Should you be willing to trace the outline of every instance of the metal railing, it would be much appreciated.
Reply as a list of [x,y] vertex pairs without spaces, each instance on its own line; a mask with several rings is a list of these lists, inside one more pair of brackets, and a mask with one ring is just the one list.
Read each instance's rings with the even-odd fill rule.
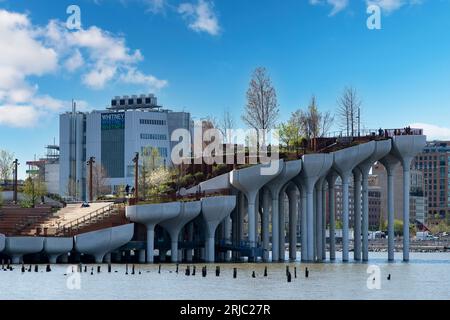
[[94,219],[103,218],[114,212],[116,209],[114,204],[110,204],[110,205],[100,208],[81,217],[57,227],[57,233],[64,233],[71,230],[75,230],[79,229],[81,225],[90,224]]

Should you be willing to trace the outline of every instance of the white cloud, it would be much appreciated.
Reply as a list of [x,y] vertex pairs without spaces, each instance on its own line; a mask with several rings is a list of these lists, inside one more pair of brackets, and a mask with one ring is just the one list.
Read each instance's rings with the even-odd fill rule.
[[309,0],[310,5],[322,5],[326,4],[332,7],[332,9],[329,15],[329,16],[333,16],[345,9],[349,4],[349,0]]
[[159,89],[163,88],[168,85],[166,80],[160,80],[154,77],[155,76],[147,75],[143,74],[142,72],[136,69],[132,68],[130,68],[127,73],[122,75],[121,77],[121,81],[125,83],[143,85],[149,88],[154,88]]
[[410,125],[410,127],[415,128],[420,128],[424,129],[424,133],[427,137],[427,140],[446,140],[450,141],[450,128],[442,127],[430,124],[422,123],[414,123]]
[[189,3],[183,3],[179,5],[178,9],[178,13],[182,15],[185,20],[188,21],[188,27],[193,30],[197,32],[205,32],[211,35],[218,35],[220,31],[220,28],[217,16],[214,10],[214,3],[204,0],[198,0],[197,4]]
[[69,71],[74,76],[80,75],[83,84],[92,89],[102,89],[110,82],[126,83],[142,86],[147,90],[159,90],[167,85],[167,80],[162,80],[138,70],[137,66],[144,58],[139,50],[132,50],[126,46],[125,39],[94,26],[76,31],[70,31],[65,28],[63,22],[53,20],[43,27],[32,24],[28,15],[0,9],[0,124],[4,125],[26,127],[39,123],[39,117],[54,113],[70,107],[70,103],[39,92],[38,86],[31,79],[49,74],[57,76],[62,72]]

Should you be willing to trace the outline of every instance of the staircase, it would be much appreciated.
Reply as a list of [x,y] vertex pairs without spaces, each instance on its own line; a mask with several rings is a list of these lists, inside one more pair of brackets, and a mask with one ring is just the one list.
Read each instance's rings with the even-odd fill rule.
[[68,223],[58,226],[55,236],[73,236],[78,234],[110,227],[121,225],[128,223],[128,221],[125,216],[125,208],[120,205],[111,204],[107,206],[94,211]]

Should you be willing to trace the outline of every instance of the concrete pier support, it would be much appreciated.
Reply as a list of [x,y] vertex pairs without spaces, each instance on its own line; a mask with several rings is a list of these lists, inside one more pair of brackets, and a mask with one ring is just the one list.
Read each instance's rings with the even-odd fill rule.
[[354,184],[354,220],[353,218],[354,224],[354,261],[360,261],[361,259],[361,211],[362,213],[361,206],[362,202],[361,195],[361,188],[362,184],[361,177],[362,179],[360,170],[357,168],[353,170]]
[[393,175],[397,167],[400,163],[396,158],[389,154],[380,161],[386,169],[387,175],[387,213],[388,237],[388,261],[394,261],[395,242],[394,223],[395,218],[394,213],[395,209],[394,204],[394,177]]
[[323,261],[323,254],[322,256],[323,247],[322,249],[323,243],[322,233],[323,223],[323,201],[322,197],[323,193],[323,186],[324,178],[320,178],[317,183],[315,188],[316,196],[316,206],[315,237],[315,242],[316,246],[315,255],[315,260],[320,262]]
[[342,242],[343,250],[342,258],[345,263],[349,260],[349,180],[355,167],[370,157],[373,153],[375,149],[375,140],[367,143],[348,148],[334,152],[334,160],[333,167],[339,174],[342,180],[343,208],[342,216],[343,230]]
[[[283,166],[283,160],[277,160],[275,161],[271,161],[270,164],[264,165],[258,165],[238,170],[233,170],[230,174],[230,184],[237,189],[245,194],[248,202],[247,204],[248,212],[248,239],[251,248],[256,248],[256,225],[258,210],[256,201],[258,192],[263,186],[276,177],[280,173]],[[254,260],[254,257],[249,257],[250,260]]]
[[327,219],[327,197],[326,193],[327,189],[327,181],[325,176],[323,183],[322,181],[322,232],[321,237],[322,235],[322,260],[326,260],[326,239]]
[[[180,215],[182,208],[182,204],[179,202],[171,202],[173,203],[152,204],[146,205],[142,205],[130,206],[126,208],[126,217],[130,219],[131,221],[141,223],[146,225],[147,231],[147,263],[153,263],[154,259],[154,230],[156,225],[164,221],[173,219]],[[160,255],[161,258],[161,252]]]
[[286,240],[285,233],[285,228],[286,206],[286,187],[283,187],[280,193],[279,200],[279,225],[278,223],[279,229],[279,261],[281,262],[285,261],[285,238]]
[[362,257],[363,261],[368,261],[368,234],[369,230],[368,223],[369,216],[368,189],[368,176],[372,166],[377,161],[383,158],[390,152],[392,148],[392,144],[391,140],[386,140],[382,141],[375,141],[375,148],[371,156],[359,165],[358,167],[361,172],[362,176],[362,239]]
[[204,198],[201,200],[202,206],[202,215],[204,219],[206,226],[207,230],[205,247],[206,249],[205,255],[208,262],[215,262],[215,232],[218,226],[223,220],[229,216],[236,205],[236,196],[221,196],[219,197],[214,197]]
[[410,237],[409,233],[410,213],[410,168],[412,160],[426,145],[426,136],[404,136],[394,136],[393,141],[393,153],[401,162],[403,169],[403,261],[409,261],[409,245]]
[[141,249],[140,251],[139,249],[139,254],[138,261],[139,263],[144,264],[146,261],[146,254],[145,250]]
[[328,185],[328,200],[329,208],[328,206],[329,216],[329,232],[330,254],[330,260],[334,261],[336,258],[336,247],[335,228],[336,224],[335,213],[335,206],[336,202],[335,193],[335,185],[337,177],[336,173],[332,171],[327,177]]
[[267,188],[270,190],[272,199],[272,261],[279,261],[280,257],[285,252],[280,252],[280,214],[281,216],[280,208],[283,198],[279,195],[285,185],[290,180],[299,174],[301,170],[302,166],[302,160],[297,160],[295,161],[290,161],[285,163],[282,160],[282,164],[280,172],[276,178],[275,178],[267,184]]
[[314,187],[319,178],[327,174],[333,163],[333,156],[330,154],[309,154],[302,157],[302,170],[299,176],[299,179],[296,179],[297,183],[300,183],[303,191],[306,195],[306,202],[307,246],[307,261],[314,261],[314,191]]
[[342,260],[346,263],[349,259],[349,176],[350,175],[346,174],[341,177],[342,181],[342,203],[343,201],[342,208],[342,223],[343,227],[342,244]]
[[270,195],[270,190],[264,187],[263,192],[263,206],[262,227],[263,249],[264,250],[263,259],[264,263],[269,261],[269,245],[270,237],[269,230],[270,200],[271,202]]
[[73,246],[73,237],[61,238],[56,237],[52,238],[49,237],[44,239],[44,251],[47,255],[49,258],[49,262],[53,264],[55,264],[57,260],[58,257],[63,254],[66,254],[72,250]]
[[296,260],[297,246],[297,230],[298,208],[298,190],[295,185],[291,184],[287,189],[287,193],[289,200],[289,258],[292,262]]
[[201,208],[201,201],[194,201],[192,202],[183,202],[181,205],[181,211],[179,215],[174,218],[167,220],[161,222],[160,224],[163,228],[167,230],[170,235],[171,239],[171,260],[174,264],[179,261],[178,252],[178,248],[179,236],[182,229],[189,221],[191,221],[200,214]]
[[307,194],[303,187],[302,189],[301,187],[301,209],[302,207],[301,214],[301,261],[305,262],[308,260],[307,249]]
[[19,264],[22,260],[23,255],[33,253],[37,253],[43,250],[44,242],[44,238],[40,237],[6,237],[4,249],[6,254],[12,257],[12,264]]

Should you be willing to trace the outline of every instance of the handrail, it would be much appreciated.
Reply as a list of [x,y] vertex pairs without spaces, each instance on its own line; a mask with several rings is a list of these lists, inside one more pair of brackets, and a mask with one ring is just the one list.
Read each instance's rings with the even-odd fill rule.
[[81,217],[71,221],[62,225],[57,228],[58,232],[65,231],[63,230],[69,229],[74,229],[72,228],[77,227],[81,224],[86,222],[103,215],[107,212],[111,212],[114,208],[114,204],[110,204],[110,205],[102,207]]

